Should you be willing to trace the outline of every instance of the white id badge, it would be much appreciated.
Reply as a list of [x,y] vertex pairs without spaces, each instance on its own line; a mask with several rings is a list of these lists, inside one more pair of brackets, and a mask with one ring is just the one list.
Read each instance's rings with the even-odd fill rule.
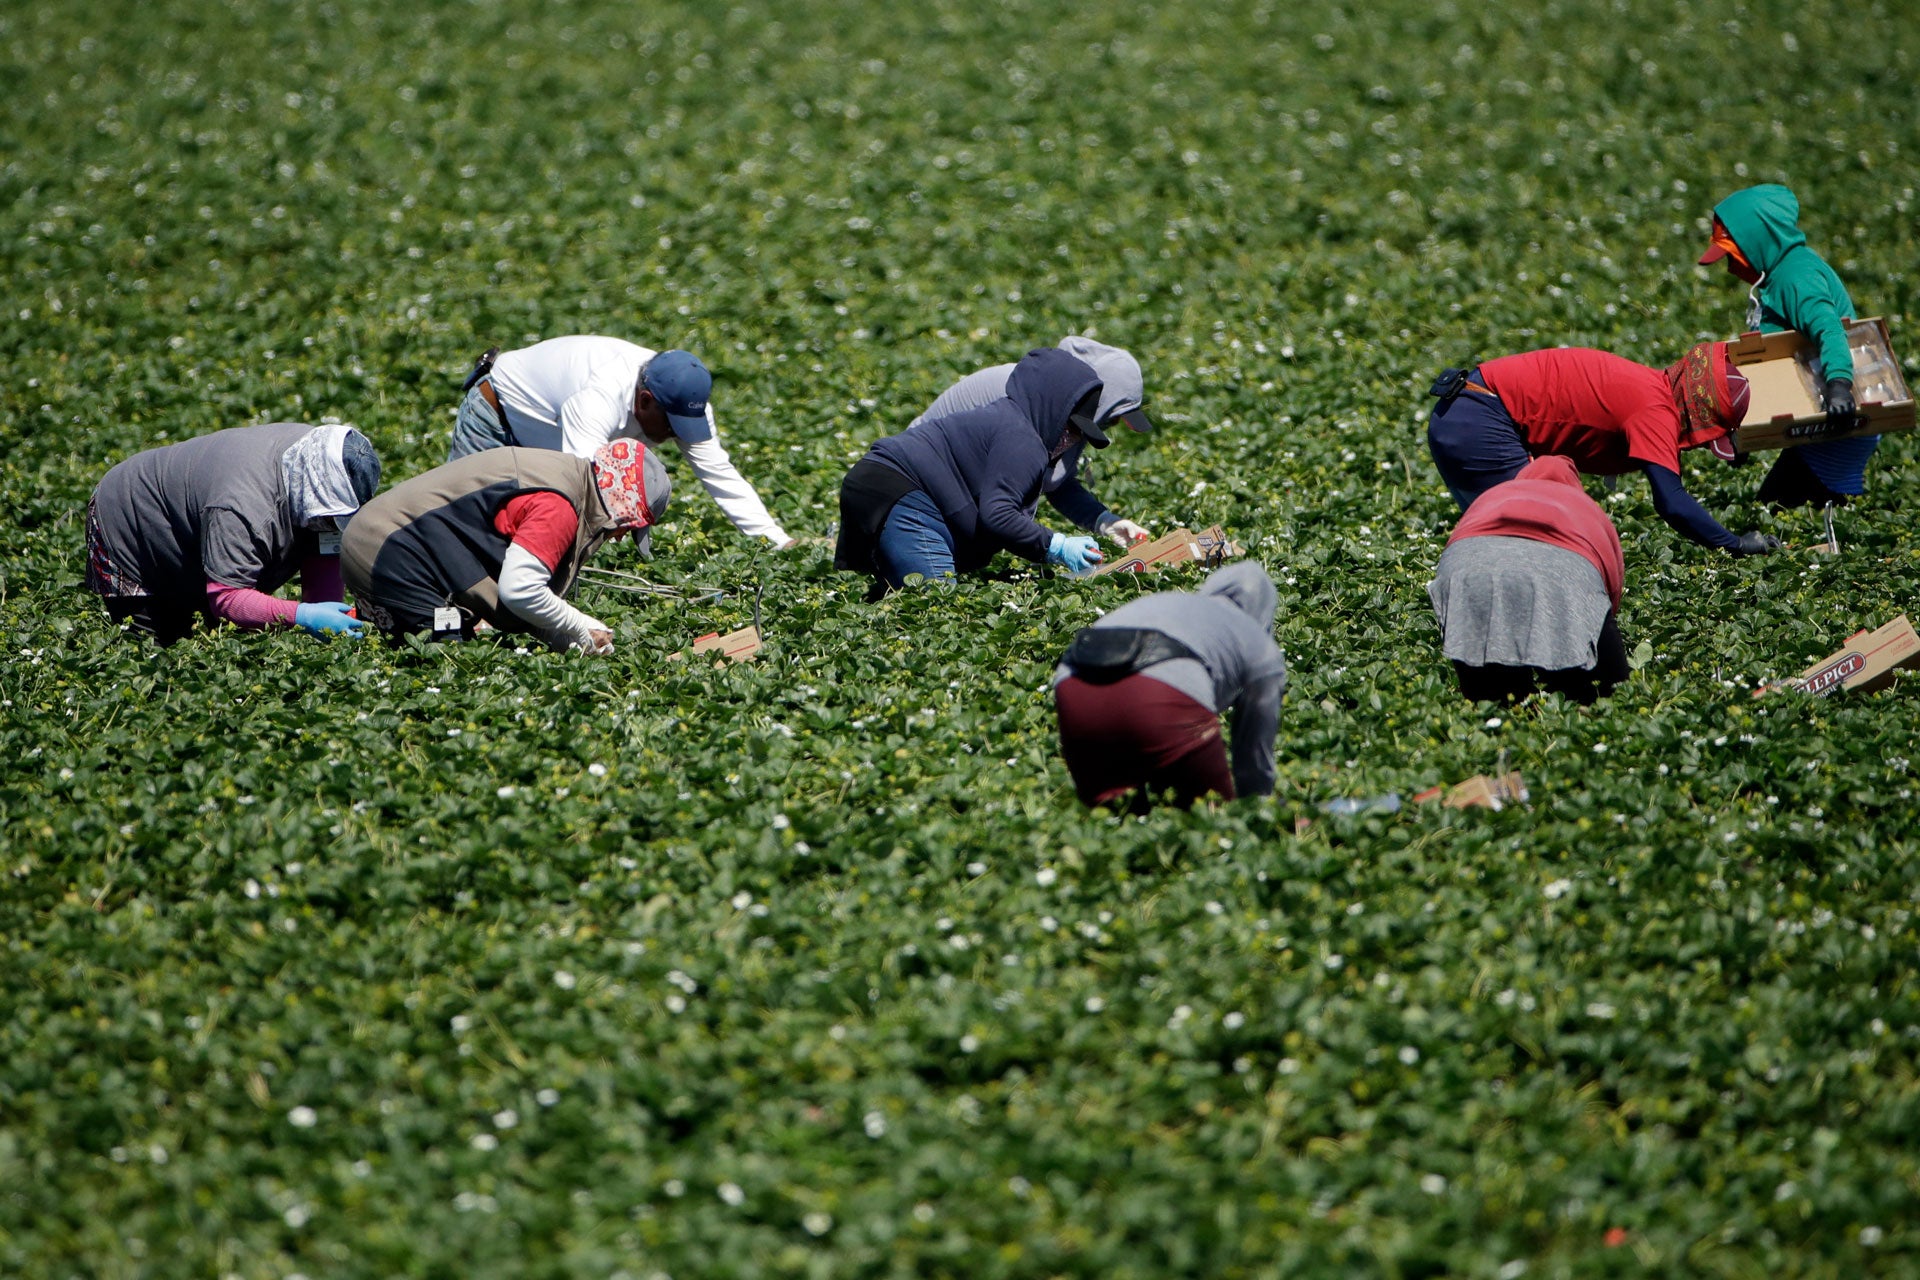
[[323,556],[339,556],[341,551],[342,535],[338,530],[333,532],[323,532],[318,535],[318,553]]
[[462,627],[462,618],[459,610],[454,607],[439,607],[434,610],[433,628],[435,632],[459,632]]

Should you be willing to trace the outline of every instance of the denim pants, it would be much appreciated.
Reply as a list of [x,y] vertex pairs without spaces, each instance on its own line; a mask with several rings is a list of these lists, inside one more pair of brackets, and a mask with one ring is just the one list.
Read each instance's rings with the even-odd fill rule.
[[485,400],[477,385],[467,392],[460,406],[453,431],[447,462],[475,453],[509,444],[494,408]]
[[879,532],[876,559],[881,576],[889,588],[898,589],[904,586],[909,575],[917,574],[930,581],[955,575],[955,557],[953,537],[937,505],[923,491],[915,490],[900,498],[893,506]]

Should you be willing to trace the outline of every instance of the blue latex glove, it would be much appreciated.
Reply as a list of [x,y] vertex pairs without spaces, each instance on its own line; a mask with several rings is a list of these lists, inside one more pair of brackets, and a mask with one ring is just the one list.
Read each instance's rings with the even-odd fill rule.
[[1069,536],[1056,532],[1052,536],[1047,555],[1049,560],[1064,567],[1076,577],[1090,572],[1103,558],[1094,538],[1080,535]]
[[349,614],[349,607],[343,602],[302,603],[296,607],[295,624],[312,634],[319,635],[343,634],[357,637],[365,630],[365,623]]

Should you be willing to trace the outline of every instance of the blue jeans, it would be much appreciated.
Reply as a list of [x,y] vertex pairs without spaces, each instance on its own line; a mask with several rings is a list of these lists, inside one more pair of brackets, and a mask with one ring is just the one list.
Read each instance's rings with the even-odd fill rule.
[[919,575],[928,581],[954,577],[955,557],[953,537],[939,508],[923,491],[915,490],[898,499],[888,515],[878,535],[876,560],[881,576],[889,588],[901,589],[909,575]]
[[467,392],[460,406],[453,431],[447,462],[485,450],[505,446],[509,443],[493,407],[484,399],[477,385]]
[[1515,476],[1532,461],[1518,427],[1497,398],[1464,389],[1446,403],[1436,406],[1429,419],[1428,445],[1440,474],[1462,511],[1488,489]]

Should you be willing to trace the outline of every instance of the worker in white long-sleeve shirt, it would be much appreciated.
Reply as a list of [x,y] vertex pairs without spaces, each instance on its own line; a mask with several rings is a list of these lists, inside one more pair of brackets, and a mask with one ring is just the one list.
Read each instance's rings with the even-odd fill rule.
[[744,534],[786,547],[793,542],[734,464],[718,438],[709,399],[713,377],[696,356],[682,350],[656,351],[615,337],[580,335],[555,338],[504,353],[495,349],[481,356],[468,380],[452,436],[449,461],[487,449],[508,446],[549,449],[588,459],[612,439],[642,437],[656,446],[672,441],[729,520]]

